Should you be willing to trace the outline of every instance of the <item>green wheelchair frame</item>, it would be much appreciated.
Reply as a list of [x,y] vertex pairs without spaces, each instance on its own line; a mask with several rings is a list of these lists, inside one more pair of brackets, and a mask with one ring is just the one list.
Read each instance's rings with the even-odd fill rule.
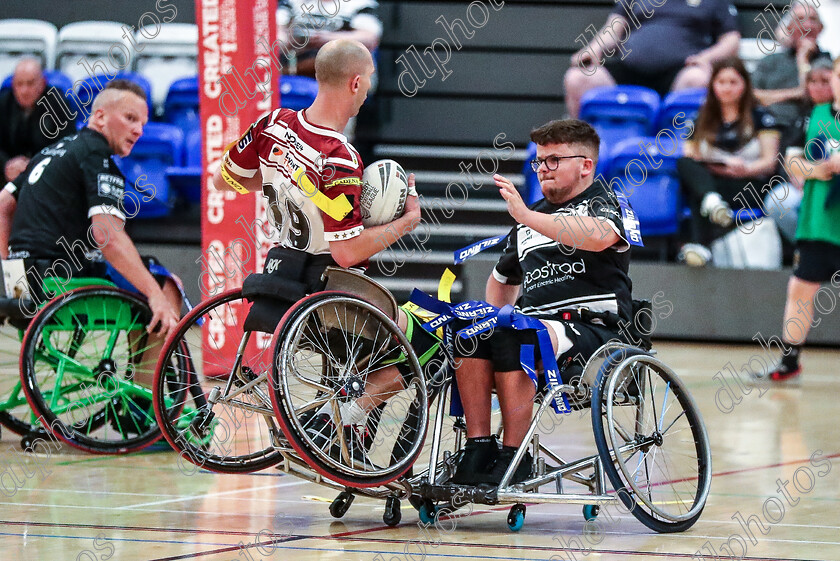
[[[46,291],[57,296],[42,304],[33,318],[28,319],[13,299],[4,300],[5,319],[2,328],[7,332],[4,355],[14,354],[8,340],[17,337],[19,359],[14,363],[0,362],[6,387],[0,387],[0,423],[23,437],[21,443],[24,449],[32,448],[38,439],[54,437],[80,449],[96,453],[122,453],[141,449],[161,438],[152,407],[152,390],[136,381],[134,375],[148,346],[145,328],[152,315],[143,296],[122,290],[104,278],[57,279],[46,276],[43,287]],[[185,350],[177,364],[170,365],[173,386],[187,387],[186,378],[193,371],[189,351]],[[192,398],[200,406],[205,398],[201,392],[193,392]],[[14,365],[19,375],[12,385]],[[18,315],[11,313],[16,307],[22,312]],[[150,373],[157,357],[150,361]]]

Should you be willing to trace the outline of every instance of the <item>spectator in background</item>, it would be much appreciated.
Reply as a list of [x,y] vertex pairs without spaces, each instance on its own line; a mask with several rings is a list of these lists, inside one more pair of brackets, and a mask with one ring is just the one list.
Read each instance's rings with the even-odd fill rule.
[[[781,152],[788,161],[785,169],[791,169],[792,164],[791,159],[802,156],[807,138],[807,133],[811,114],[815,106],[829,103],[834,99],[830,83],[832,71],[832,62],[827,59],[821,58],[815,61],[807,75],[805,85],[805,99],[797,104],[798,115],[792,125],[784,129],[781,140]],[[798,211],[802,196],[803,186],[803,178],[792,174],[788,178],[789,182],[777,185],[764,199],[764,205],[768,215],[773,218],[786,242],[794,242],[798,216]]]
[[379,3],[375,0],[324,0],[316,2],[309,0],[279,0],[277,16],[278,39],[289,46],[292,38],[289,34],[292,24],[298,24],[308,36],[308,42],[284,68],[284,73],[315,77],[314,63],[316,52],[326,43],[335,39],[346,39],[359,41],[372,52],[378,47],[382,32],[382,25],[376,13]]
[[671,0],[649,10],[643,2],[620,2],[610,15],[605,26],[589,44],[572,56],[572,65],[566,72],[564,79],[567,111],[572,118],[578,117],[581,97],[589,89],[617,85],[639,85],[651,88],[664,95],[669,91],[705,87],[709,80],[713,63],[737,53],[740,37],[737,25],[736,10],[732,2],[725,0]]
[[[71,122],[58,123],[58,134],[53,137],[46,136],[41,126],[41,118],[48,110],[49,99],[45,96],[47,89],[40,61],[33,57],[25,57],[17,63],[13,76],[11,90],[0,92],[0,165],[6,181],[12,181],[25,169],[31,157],[66,134],[74,131]],[[52,114],[63,114],[59,111]]]
[[816,42],[824,27],[817,12],[811,5],[797,3],[783,20],[784,30],[778,28],[776,37],[789,37],[789,46],[778,46],[777,51],[767,56],[760,61],[752,76],[756,97],[770,112],[782,126],[791,126],[799,114],[799,104],[805,96],[806,77],[814,61],[823,58],[830,60],[830,54],[819,49]]
[[691,207],[692,242],[683,246],[679,258],[691,266],[705,266],[711,258],[710,243],[732,226],[734,215],[732,206],[744,207],[736,198],[751,181],[758,190],[765,184],[775,170],[780,138],[780,133],[774,117],[756,106],[749,75],[740,59],[734,57],[714,63],[706,101],[699,111],[693,132],[685,144],[684,155],[678,162],[678,170],[684,194]]
[[836,116],[840,111],[840,57],[834,63],[831,78],[833,102],[816,106],[810,118],[804,156],[791,164],[790,171],[804,181],[804,191],[796,234],[797,249],[794,261],[794,270],[788,284],[781,342],[781,361],[767,374],[771,380],[782,381],[795,377],[802,371],[799,362],[800,352],[811,327],[815,325],[814,312],[814,300],[822,284],[830,282],[836,287],[840,279],[840,196],[840,129]]

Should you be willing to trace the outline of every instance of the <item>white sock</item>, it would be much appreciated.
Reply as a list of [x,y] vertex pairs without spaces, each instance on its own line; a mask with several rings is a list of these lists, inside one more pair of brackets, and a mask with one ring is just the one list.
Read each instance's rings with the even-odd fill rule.
[[341,416],[343,425],[358,425],[363,423],[367,415],[367,413],[355,400],[349,404],[345,403],[340,405]]

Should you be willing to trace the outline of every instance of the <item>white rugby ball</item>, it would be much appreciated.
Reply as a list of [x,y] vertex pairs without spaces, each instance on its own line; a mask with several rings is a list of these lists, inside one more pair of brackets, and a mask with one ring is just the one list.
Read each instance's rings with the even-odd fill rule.
[[363,181],[360,204],[363,224],[367,227],[385,224],[391,222],[403,214],[408,193],[407,175],[401,166],[395,161],[386,159],[377,161],[367,166],[363,174]]

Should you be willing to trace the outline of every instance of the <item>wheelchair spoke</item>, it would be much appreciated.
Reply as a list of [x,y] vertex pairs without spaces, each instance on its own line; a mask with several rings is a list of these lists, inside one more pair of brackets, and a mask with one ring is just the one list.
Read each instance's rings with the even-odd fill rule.
[[685,415],[685,411],[681,411],[679,415],[674,418],[664,430],[660,430],[661,434],[663,435],[667,434],[671,427]]

